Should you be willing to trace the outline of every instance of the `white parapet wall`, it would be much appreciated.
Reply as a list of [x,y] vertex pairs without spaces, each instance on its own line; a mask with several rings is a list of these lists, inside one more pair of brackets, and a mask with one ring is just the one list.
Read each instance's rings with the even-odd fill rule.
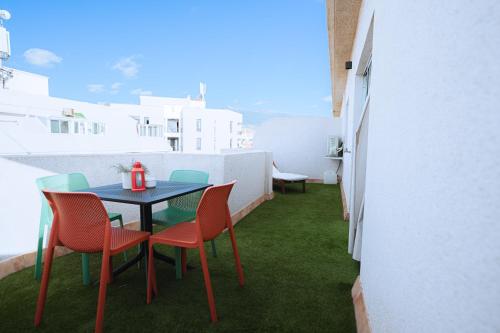
[[[158,180],[168,180],[170,173],[177,169],[203,170],[209,173],[209,183],[220,184],[236,179],[237,183],[230,197],[230,208],[232,215],[239,212],[272,193],[271,164],[272,154],[261,151],[251,152],[236,152],[221,154],[150,153],[103,154],[91,155],[82,154],[48,155],[29,155],[3,156],[0,160],[0,168],[2,172],[2,190],[0,196],[0,217],[0,260],[13,256],[34,251],[36,246],[41,205],[40,195],[35,183],[36,178],[62,173],[80,172],[85,174],[91,186],[97,186],[118,183],[121,179],[112,166],[118,163],[128,164],[134,160],[142,161]],[[125,223],[139,220],[139,208],[132,205],[105,202],[108,211],[123,213]],[[166,203],[153,205],[153,211],[164,208]]]
[[325,158],[327,151],[327,141],[329,136],[341,136],[341,124],[339,119],[335,119],[324,117],[291,117],[287,118],[274,118],[267,121],[256,128],[254,139],[254,148],[273,152],[274,160],[280,171],[285,172],[297,173],[307,175],[309,178],[323,180],[323,176],[325,171],[331,170],[335,171],[338,167],[339,162]]

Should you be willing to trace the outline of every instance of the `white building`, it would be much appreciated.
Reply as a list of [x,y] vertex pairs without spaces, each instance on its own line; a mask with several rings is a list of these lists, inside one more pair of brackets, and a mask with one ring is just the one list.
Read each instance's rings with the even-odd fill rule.
[[360,282],[353,290],[359,332],[389,332],[500,332],[500,223],[500,114],[498,107],[500,80],[500,46],[498,39],[500,28],[500,2],[493,0],[475,1],[422,1],[328,0],[327,5],[333,92],[333,114],[343,120],[344,152],[343,184],[350,216],[349,250],[361,263]]
[[149,151],[171,151],[210,153],[217,153],[224,149],[238,148],[241,136],[242,114],[230,110],[206,108],[205,99],[195,100],[189,98],[170,98],[146,96],[140,96],[140,104],[95,104],[49,96],[49,85],[47,77],[10,68],[13,75],[0,90],[0,154],[62,153],[81,152],[87,153],[110,152],[122,152],[125,146],[130,151],[144,152]]
[[84,153],[117,152],[123,151],[123,146],[132,151],[170,151],[169,147],[161,136],[142,137],[136,134],[138,130],[135,120],[128,116],[125,108],[112,108],[107,105],[94,104],[49,96],[48,78],[43,76],[12,69],[13,77],[6,81],[5,88],[0,88],[0,154],[69,153],[80,152]]
[[217,153],[222,150],[239,148],[241,144],[241,131],[243,118],[241,113],[226,109],[214,109],[206,108],[206,102],[204,96],[200,90],[200,98],[192,100],[190,96],[183,98],[174,98],[151,96],[140,96],[140,105],[155,108],[160,112],[163,112],[163,123],[166,130],[164,135],[167,140],[174,151],[180,151],[190,153]]

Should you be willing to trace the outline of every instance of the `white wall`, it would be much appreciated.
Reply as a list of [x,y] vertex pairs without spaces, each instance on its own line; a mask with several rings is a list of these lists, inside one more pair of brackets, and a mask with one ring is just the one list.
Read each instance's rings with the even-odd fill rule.
[[[238,182],[230,198],[230,209],[233,214],[262,196],[272,192],[270,174],[271,159],[268,153],[260,152],[221,154],[189,154],[173,153],[158,153],[74,155],[5,156],[0,159],[0,167],[3,176],[10,175],[1,179],[3,188],[8,190],[0,192],[0,217],[0,260],[8,256],[34,251],[37,237],[41,203],[40,196],[35,183],[36,178],[59,173],[81,172],[85,174],[91,186],[97,186],[121,182],[121,178],[111,166],[118,163],[129,164],[133,159],[142,161],[158,180],[167,180],[172,171],[178,169],[190,169],[206,171],[210,174],[209,183],[220,184],[236,179]],[[126,222],[139,219],[139,210],[137,206],[106,202],[105,204],[110,211],[122,213]],[[166,204],[158,204],[153,207],[154,211],[163,208]]]
[[237,181],[233,189],[233,195],[230,197],[229,204],[232,211],[237,211],[247,206],[248,202],[252,202],[261,197],[263,193],[268,194],[272,193],[272,154],[258,151],[248,152],[240,152],[223,153],[224,159],[224,175],[223,182],[226,183],[236,179]]
[[[238,139],[242,135],[238,133],[241,132],[242,114],[230,110],[222,109],[209,109],[185,107],[182,111],[182,130],[183,152],[192,153],[217,153],[224,149],[230,149],[230,140],[233,139],[233,148],[237,148]],[[196,130],[197,119],[201,119],[201,133]],[[201,150],[197,150],[196,141],[197,138],[201,138]],[[230,122],[233,121],[233,133],[230,133]]]
[[281,172],[287,172],[303,174],[315,179],[323,179],[323,173],[327,170],[336,170],[338,162],[323,158],[327,153],[327,139],[329,135],[341,136],[341,121],[338,119],[333,119],[329,117],[292,117],[288,118],[273,118],[265,122],[257,127],[253,141],[254,148],[273,152],[274,160]]
[[[13,69],[13,77],[6,82],[6,90],[8,91],[17,92],[35,95],[48,96],[49,94],[49,88],[48,77],[15,69]],[[0,90],[2,90],[1,86]]]
[[[363,1],[352,58],[353,65],[358,64],[371,17],[374,12],[372,83],[369,122],[365,212],[361,269],[361,281],[370,322],[373,332],[500,332],[500,223],[500,113],[498,109],[498,88],[500,84],[500,45],[497,41],[500,28],[500,2],[493,0],[477,1]],[[347,96],[354,97],[355,67],[350,73],[344,104]]]
[[[77,152],[81,153],[137,151],[169,151],[170,147],[167,141],[160,137],[139,137],[136,128],[136,121],[129,117],[129,112],[132,114],[151,115],[154,119],[155,115],[160,115],[164,112],[141,106],[120,105],[108,106],[46,96],[29,95],[0,89],[0,141],[0,154],[47,153],[70,153]],[[76,112],[84,114],[86,119],[77,119],[95,122],[102,122],[106,124],[106,130],[104,135],[82,135],[54,134],[50,133],[50,127],[49,118],[59,119],[63,118],[62,111],[70,107]],[[1,113],[16,114],[20,116],[1,115]],[[72,118],[65,118],[64,120],[75,120]]]

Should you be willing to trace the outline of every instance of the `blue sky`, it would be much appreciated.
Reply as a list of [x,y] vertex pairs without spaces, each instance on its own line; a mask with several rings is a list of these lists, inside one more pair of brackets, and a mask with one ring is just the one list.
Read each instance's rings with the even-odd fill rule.
[[0,8],[11,11],[12,19],[5,24],[11,34],[12,55],[7,66],[50,76],[50,95],[92,102],[138,103],[138,93],[172,97],[197,96],[200,80],[207,83],[207,102],[209,107],[220,108],[229,107],[242,112],[246,123],[254,124],[273,116],[294,115],[331,115],[331,98],[325,5],[322,0],[202,1],[64,1],[60,0],[44,1],[0,0]]

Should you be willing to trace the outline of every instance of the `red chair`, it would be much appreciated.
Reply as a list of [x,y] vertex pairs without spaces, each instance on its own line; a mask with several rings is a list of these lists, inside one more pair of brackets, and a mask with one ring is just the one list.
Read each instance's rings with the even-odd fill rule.
[[34,322],[36,327],[40,325],[45,304],[54,250],[55,246],[64,246],[77,252],[86,253],[93,253],[102,252],[102,261],[95,332],[102,332],[107,284],[111,279],[111,257],[148,240],[150,233],[119,228],[112,228],[108,215],[100,199],[94,193],[53,192],[44,190],[43,192],[47,199],[54,215],[45,261]]
[[235,181],[228,184],[210,187],[203,194],[196,212],[196,218],[194,222],[183,222],[162,231],[151,236],[149,244],[148,277],[147,304],[151,302],[152,290],[157,294],[156,285],[156,279],[153,258],[153,244],[163,244],[182,248],[182,272],[186,273],[186,248],[198,248],[203,272],[212,322],[217,322],[217,317],[215,304],[207,262],[204,246],[204,242],[213,240],[227,228],[230,236],[236,264],[236,268],[239,278],[239,283],[242,287],[244,283],[244,277],[239,256],[233,227],[227,201]]

